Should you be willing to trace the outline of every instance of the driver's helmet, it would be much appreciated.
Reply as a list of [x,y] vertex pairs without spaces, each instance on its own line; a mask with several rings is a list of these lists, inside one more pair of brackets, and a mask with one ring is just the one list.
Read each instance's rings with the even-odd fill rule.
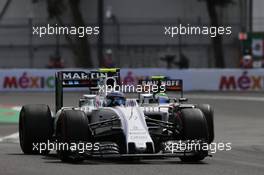
[[107,94],[106,99],[106,104],[104,104],[108,107],[111,107],[125,105],[126,103],[126,99],[123,93],[121,92],[111,92]]
[[155,95],[155,97],[156,101],[160,104],[165,104],[169,103],[169,98],[167,94],[165,93],[159,93]]

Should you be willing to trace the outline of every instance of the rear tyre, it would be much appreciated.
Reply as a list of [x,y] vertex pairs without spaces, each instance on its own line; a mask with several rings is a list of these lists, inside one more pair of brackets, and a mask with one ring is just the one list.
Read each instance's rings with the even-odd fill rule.
[[214,112],[212,108],[209,104],[198,104],[196,107],[200,109],[203,113],[206,119],[208,128],[209,136],[209,140],[208,140],[209,142],[207,143],[212,143],[214,139]]
[[[35,147],[34,146],[34,145],[42,143],[46,143],[49,141],[48,140],[52,139],[53,129],[53,122],[50,109],[47,105],[39,104],[33,104],[31,105],[27,105],[23,106],[20,112],[19,121],[19,136],[20,146],[22,150],[25,154],[46,154],[49,152],[47,148],[46,149],[42,152]],[[47,147],[47,143],[46,146]]]
[[[189,141],[196,140],[202,140],[206,142],[208,142],[208,136],[209,138],[208,131],[206,120],[204,115],[200,109],[192,108],[186,108],[188,109],[183,109],[181,110],[182,124],[183,129],[182,134],[182,139],[185,140],[191,140]],[[180,157],[181,160],[185,162],[196,162],[202,160],[207,156],[208,152],[209,151],[198,150],[195,155],[191,156],[184,156]]]
[[[83,111],[77,110],[63,110],[60,116],[59,117],[57,124],[56,135],[60,142],[68,144],[69,146],[72,144],[77,144],[81,142],[84,143],[91,140],[91,133],[90,129],[88,125],[88,119]],[[79,153],[77,149],[73,151],[69,149],[65,150],[59,150],[58,153],[60,159],[64,162],[76,163],[81,162],[84,160],[84,155],[80,154]]]

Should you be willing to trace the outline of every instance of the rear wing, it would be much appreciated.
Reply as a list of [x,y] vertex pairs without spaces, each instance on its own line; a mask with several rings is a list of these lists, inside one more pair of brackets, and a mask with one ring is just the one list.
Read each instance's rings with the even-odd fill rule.
[[183,80],[181,79],[168,79],[167,77],[161,76],[152,76],[151,79],[144,80],[140,80],[139,83],[140,84],[143,86],[159,85],[158,86],[158,94],[161,90],[161,86],[165,86],[165,91],[180,92],[182,98],[183,96]]
[[[100,69],[92,71],[87,72],[81,71],[60,71],[55,74],[55,98],[56,112],[62,108],[63,106],[63,93],[64,88],[87,88],[90,90],[95,90],[95,92],[98,88],[99,83],[102,83],[102,81],[107,78],[111,77],[111,80],[117,81],[114,83],[119,83],[120,81],[120,69],[116,68],[112,68],[110,69]],[[103,83],[107,83],[108,82],[104,82],[104,80]]]

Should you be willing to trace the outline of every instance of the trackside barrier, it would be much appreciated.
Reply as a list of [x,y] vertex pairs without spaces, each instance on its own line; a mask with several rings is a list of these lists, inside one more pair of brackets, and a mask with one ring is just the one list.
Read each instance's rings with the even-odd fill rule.
[[[183,79],[185,91],[199,90],[218,91],[264,91],[264,69],[252,69],[248,70],[242,69],[193,69],[183,70],[173,69],[151,68],[138,68],[136,69],[121,69],[121,82],[125,85],[130,84],[137,85],[138,80],[145,79],[151,76],[156,75],[163,75],[167,76],[172,79]],[[4,92],[21,91],[54,91],[55,83],[55,77],[54,79],[55,72],[60,70],[48,69],[0,69],[0,91]],[[67,70],[80,70],[80,69],[64,69]],[[75,91],[77,89],[70,89],[71,91]],[[87,72],[88,70],[81,69]]]

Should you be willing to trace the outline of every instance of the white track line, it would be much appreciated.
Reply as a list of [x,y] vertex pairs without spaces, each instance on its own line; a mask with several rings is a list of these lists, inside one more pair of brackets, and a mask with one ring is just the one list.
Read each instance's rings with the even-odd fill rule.
[[13,106],[15,107],[11,107],[11,109],[16,111],[20,111],[22,107],[20,106]]
[[0,142],[16,143],[19,143],[19,133],[17,132],[10,135],[6,136],[0,138]]
[[202,99],[219,100],[228,100],[245,101],[249,101],[264,102],[264,97],[260,97],[244,96],[223,96],[215,95],[217,96],[211,95],[185,95],[189,97],[189,98]]
[[[3,137],[0,137],[0,142],[4,142],[15,143],[19,143],[19,133],[17,132]],[[10,108],[13,110],[18,111],[19,111],[21,110],[21,106],[15,106]]]

